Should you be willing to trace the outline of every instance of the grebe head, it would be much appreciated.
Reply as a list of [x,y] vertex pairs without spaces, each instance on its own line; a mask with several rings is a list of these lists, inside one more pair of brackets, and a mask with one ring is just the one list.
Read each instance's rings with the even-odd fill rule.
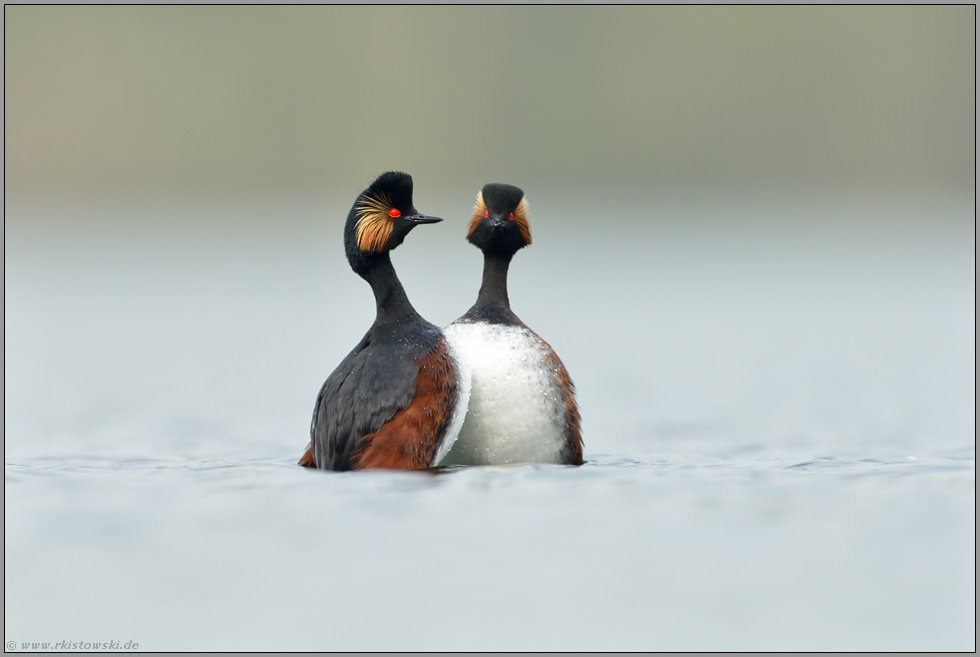
[[344,238],[346,253],[352,268],[359,273],[378,255],[386,254],[401,244],[407,234],[417,225],[440,222],[441,218],[424,215],[418,212],[413,205],[413,180],[409,174],[393,171],[382,174],[366,189],[360,194],[351,209],[346,222]]
[[497,183],[492,183],[484,186],[477,199],[470,222],[466,239],[486,253],[498,253],[511,255],[521,248],[530,245],[532,241],[527,214],[528,204],[522,190],[512,185]]

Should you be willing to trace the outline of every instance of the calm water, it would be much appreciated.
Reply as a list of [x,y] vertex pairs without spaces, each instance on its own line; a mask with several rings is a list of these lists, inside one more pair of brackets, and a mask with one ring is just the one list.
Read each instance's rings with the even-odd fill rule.
[[[338,233],[350,200],[262,198],[9,201],[5,209],[5,642],[138,641],[143,649],[334,650],[973,650],[975,646],[974,233],[972,204],[938,199],[648,199],[581,199],[543,192],[531,196],[535,245],[518,255],[512,268],[512,306],[561,355],[579,387],[588,463],[579,469],[550,466],[453,469],[438,473],[320,473],[298,469],[316,390],[374,319],[369,287],[348,271]],[[393,257],[410,296],[425,317],[446,325],[469,307],[479,283],[480,254],[462,241],[470,196],[417,197],[418,208],[449,219],[415,231]]]

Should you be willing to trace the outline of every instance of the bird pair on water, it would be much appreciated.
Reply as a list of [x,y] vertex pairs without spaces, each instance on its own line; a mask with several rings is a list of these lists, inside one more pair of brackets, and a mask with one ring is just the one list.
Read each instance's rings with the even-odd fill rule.
[[414,310],[394,270],[389,255],[415,226],[442,221],[419,213],[413,205],[411,175],[391,171],[378,177],[356,200],[346,220],[343,243],[352,269],[373,287],[378,313],[372,328],[326,380],[318,395],[313,414],[310,444],[299,465],[332,470],[371,469],[420,469],[443,465],[482,465],[533,462],[582,464],[580,418],[571,377],[555,352],[511,311],[507,293],[507,269],[515,252],[531,243],[526,201],[519,187],[488,183],[478,195],[466,238],[484,253],[483,282],[475,305],[445,330],[428,322]]

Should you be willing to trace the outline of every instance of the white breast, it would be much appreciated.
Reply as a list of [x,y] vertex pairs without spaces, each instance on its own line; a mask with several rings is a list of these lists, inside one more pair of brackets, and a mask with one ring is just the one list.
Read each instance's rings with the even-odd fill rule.
[[546,359],[551,349],[533,332],[523,327],[506,326],[477,322],[453,323],[444,331],[462,358],[468,362],[471,374],[471,386],[469,406],[458,437],[442,464],[488,465],[533,462],[561,463],[561,452],[565,442],[565,408],[562,397]]

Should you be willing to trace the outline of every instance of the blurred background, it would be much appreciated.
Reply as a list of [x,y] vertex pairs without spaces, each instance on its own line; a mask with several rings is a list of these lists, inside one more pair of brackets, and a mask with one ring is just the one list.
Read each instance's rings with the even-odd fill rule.
[[[5,7],[5,640],[131,640],[156,650],[975,650],[975,6],[876,7]],[[377,174],[395,168],[414,175],[416,207],[447,221],[415,230],[392,259],[421,315],[442,326],[462,315],[476,297],[482,261],[462,237],[475,194],[487,181],[517,184],[529,195],[534,246],[517,254],[511,269],[511,305],[561,356],[578,385],[588,464],[580,468],[467,469],[438,476],[387,473],[335,475],[297,469],[318,387],[372,323],[374,300],[342,256],[341,229],[353,199]]]
[[620,187],[665,188],[921,189],[971,193],[974,178],[974,11],[972,6],[916,7],[422,7],[21,7],[5,8],[5,181],[7,193],[34,188],[288,188],[356,193],[377,171],[407,169],[428,187],[475,187],[496,178],[589,191]]

